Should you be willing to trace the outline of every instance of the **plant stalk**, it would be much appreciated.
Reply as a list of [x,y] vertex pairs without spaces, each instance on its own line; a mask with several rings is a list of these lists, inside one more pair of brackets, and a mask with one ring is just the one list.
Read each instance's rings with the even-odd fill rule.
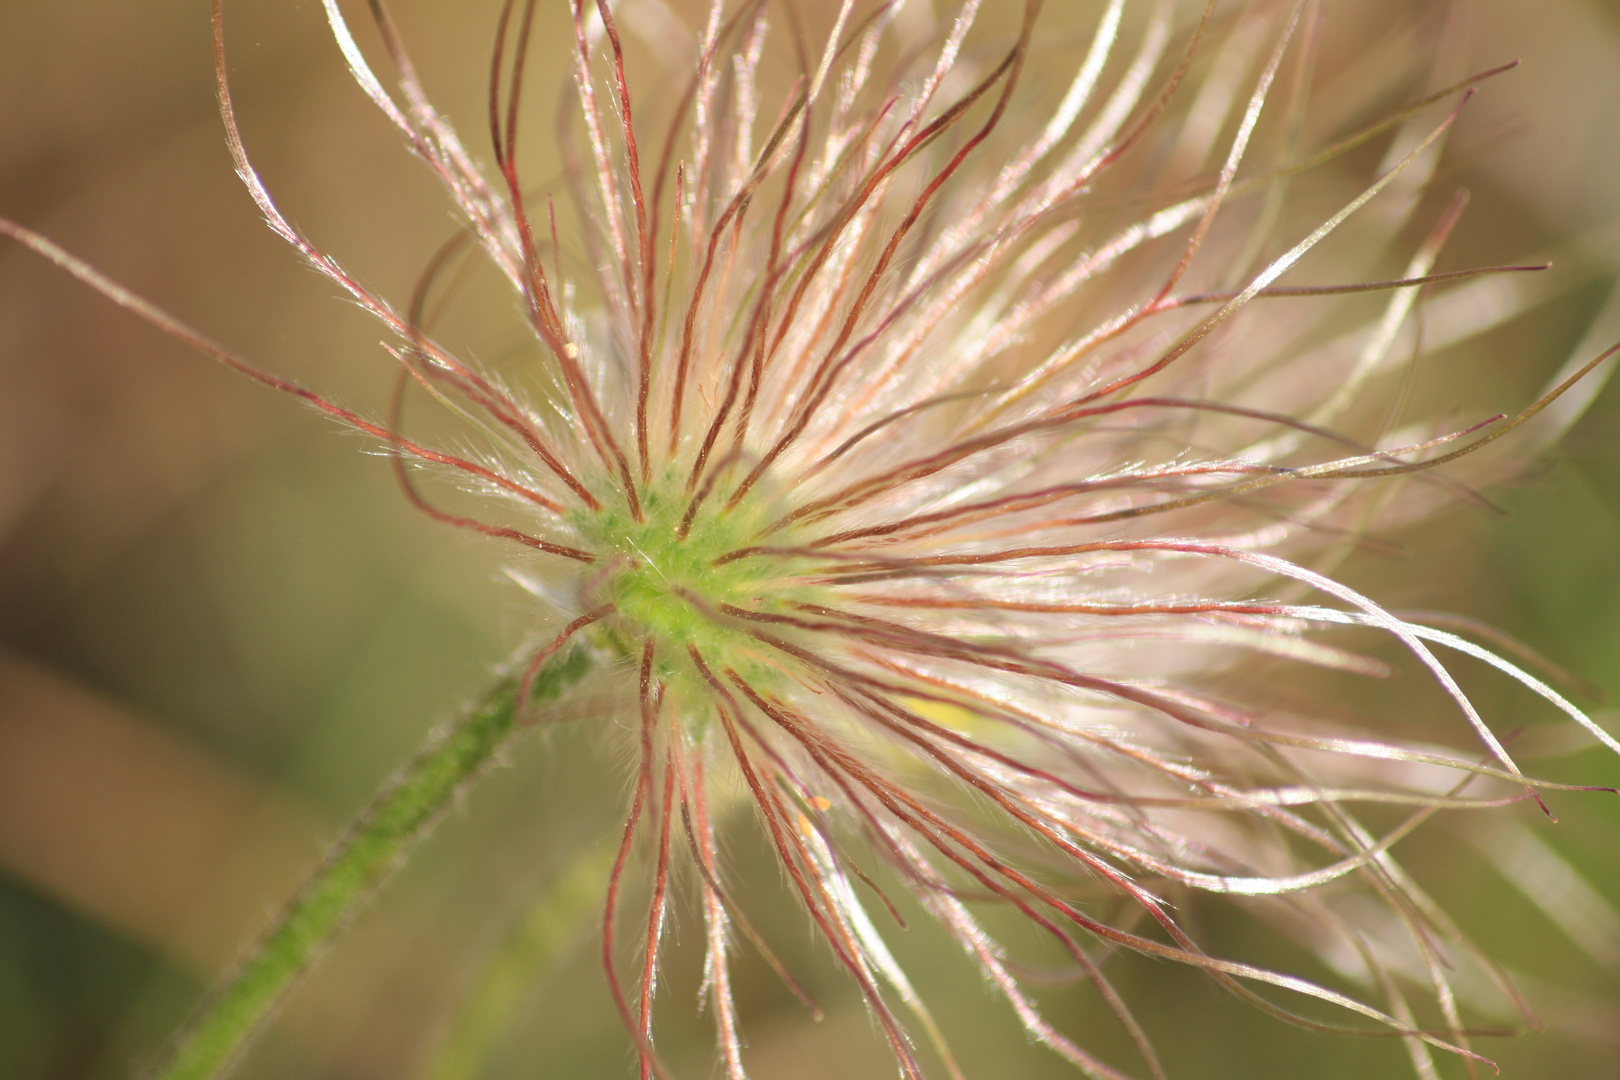
[[544,972],[581,944],[580,927],[590,916],[600,912],[603,885],[610,873],[616,845],[592,846],[557,869],[548,885],[479,968],[461,1002],[428,1057],[419,1080],[476,1080]]
[[150,1080],[214,1080],[225,1075],[287,997],[291,989],[435,825],[455,798],[471,786],[495,757],[522,729],[519,716],[555,699],[580,680],[593,664],[590,650],[582,644],[560,651],[535,676],[527,709],[518,708],[518,678],[507,675],[472,709],[434,731],[414,758],[388,782],[333,847],[276,921],[249,949],[174,1038],[163,1061],[149,1074]]

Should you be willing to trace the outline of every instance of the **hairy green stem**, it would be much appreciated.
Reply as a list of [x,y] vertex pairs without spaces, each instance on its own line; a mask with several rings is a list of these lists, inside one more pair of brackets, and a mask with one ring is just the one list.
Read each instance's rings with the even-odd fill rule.
[[[519,730],[518,680],[508,675],[474,708],[434,732],[412,761],[394,776],[339,840],[269,930],[247,952],[230,975],[206,998],[174,1041],[164,1062],[151,1074],[152,1080],[212,1080],[225,1074],[306,971],[436,823],[456,796],[468,788]],[[555,699],[579,681],[592,665],[587,646],[560,651],[535,677],[528,709]]]

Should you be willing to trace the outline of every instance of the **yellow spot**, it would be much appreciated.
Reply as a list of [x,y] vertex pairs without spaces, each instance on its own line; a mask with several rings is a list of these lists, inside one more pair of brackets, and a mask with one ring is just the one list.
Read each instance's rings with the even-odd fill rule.
[[807,838],[813,837],[813,826],[806,816],[801,813],[797,815],[797,824],[802,834]]
[[962,733],[971,734],[982,727],[983,722],[980,716],[964,706],[951,703],[917,699],[907,699],[906,704],[917,713],[934,722]]
[[566,356],[570,359],[577,359],[580,354],[580,350],[577,344],[569,342],[565,344],[563,350]]
[[828,799],[820,796],[811,796],[808,801],[811,807],[818,811],[824,812],[830,809],[832,804]]

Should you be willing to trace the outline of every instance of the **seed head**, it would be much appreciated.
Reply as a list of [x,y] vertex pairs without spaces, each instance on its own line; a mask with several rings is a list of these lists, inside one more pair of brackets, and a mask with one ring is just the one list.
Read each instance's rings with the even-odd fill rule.
[[[404,459],[445,467],[515,507],[478,519],[437,509],[400,468],[409,497],[434,517],[538,552],[535,572],[572,622],[528,667],[526,679],[572,634],[636,671],[637,780],[607,898],[603,960],[645,1076],[665,1071],[654,1049],[653,1001],[675,866],[694,867],[708,943],[707,984],[726,1076],[747,1075],[727,962],[749,901],[726,888],[716,832],[752,821],[769,839],[806,913],[862,993],[906,1077],[922,1075],[913,1029],[954,1073],[950,1050],[852,883],[905,888],[945,925],[1034,1037],[1090,1076],[1124,1076],[1043,1018],[974,906],[1016,909],[1064,949],[1135,1041],[1141,1070],[1161,1075],[1156,1053],[1101,961],[1118,947],[1196,965],[1231,992],[1304,1024],[1254,990],[1267,984],[1326,1001],[1403,1035],[1422,1074],[1433,1046],[1472,1057],[1450,972],[1472,952],[1390,856],[1390,846],[1433,813],[1540,797],[1432,650],[1436,645],[1487,659],[1620,747],[1533,676],[1447,631],[1397,616],[1301,562],[1342,533],[1366,530],[1392,482],[1478,448],[1539,409],[1459,430],[1414,425],[1389,432],[1360,414],[1389,389],[1398,332],[1463,206],[1444,211],[1397,280],[1289,289],[1277,281],[1384,189],[1419,190],[1474,78],[1429,98],[1449,116],[1408,110],[1350,140],[1400,129],[1384,167],[1335,213],[1293,237],[1273,238],[1286,168],[1245,167],[1280,77],[1296,114],[1322,17],[1314,6],[1263,6],[1179,29],[1163,4],[1126,40],[1123,0],[1105,6],[1065,93],[1050,112],[1030,115],[1032,49],[1040,2],[975,36],[979,0],[936,27],[903,4],[843,4],[813,32],[793,7],[713,2],[692,43],[684,84],[643,106],[610,5],[572,0],[571,123],[560,144],[573,227],[527,192],[517,168],[521,94],[536,4],[505,4],[495,35],[488,102],[494,168],[487,175],[428,102],[385,12],[372,5],[400,80],[402,106],[372,73],[332,0],[324,2],[354,75],[453,195],[475,243],[516,290],[550,384],[536,404],[434,342],[422,315],[432,273],[403,317],[347,277],[279,214],[229,126],[238,168],[274,228],[391,325],[403,373],[493,434],[488,453],[451,458],[375,426]],[[1477,749],[1445,753],[1264,711],[1264,698],[1206,689],[1252,650],[1375,675],[1381,664],[1322,632],[1349,625],[1393,635],[1452,697]],[[1182,926],[1171,898],[1199,890],[1262,900],[1368,990],[1367,1000],[1209,952]],[[1383,309],[1336,347],[1275,306],[1319,294],[1386,290]],[[620,976],[619,894],[638,836],[651,847],[651,889],[633,985]],[[1441,1032],[1420,1026],[1399,983],[1413,974],[1440,1006]],[[1405,805],[1407,818],[1380,834],[1355,816],[1360,803]],[[1211,48],[1208,82],[1185,85]]]
[[[280,213],[237,136],[218,36],[221,103],[238,170],[273,229],[389,326],[402,374],[480,431],[484,448],[456,454],[417,442],[392,421],[368,421],[191,335],[194,345],[386,442],[408,499],[435,519],[509,544],[567,627],[528,663],[525,680],[574,639],[634,677],[635,786],[607,896],[603,959],[644,1076],[667,1074],[653,1044],[659,956],[677,875],[699,893],[719,1057],[729,1080],[747,1075],[727,961],[740,935],[759,941],[719,862],[721,830],[758,827],[822,939],[861,991],[904,1076],[923,1075],[914,1031],[953,1075],[953,1055],[870,910],[903,888],[947,929],[1031,1035],[1089,1077],[1162,1076],[1156,1053],[1103,962],[1120,948],[1185,963],[1283,1020],[1323,1029],[1258,990],[1313,997],[1408,1043],[1419,1075],[1434,1076],[1431,1047],[1475,1058],[1459,1001],[1499,976],[1396,863],[1390,848],[1433,815],[1534,800],[1550,785],[1527,777],[1436,653],[1466,654],[1506,672],[1617,752],[1620,743],[1543,682],[1454,624],[1397,615],[1314,567],[1339,548],[1447,499],[1482,501],[1438,466],[1467,456],[1538,414],[1602,356],[1519,414],[1448,425],[1398,420],[1405,328],[1421,292],[1516,266],[1433,272],[1466,199],[1435,215],[1399,272],[1364,277],[1416,211],[1450,124],[1485,71],[1317,146],[1302,142],[1304,103],[1325,17],[1317,5],[1256,3],[1220,17],[1108,0],[1078,53],[1036,52],[1041,5],[959,4],[938,23],[921,0],[804,5],[715,0],[684,42],[690,63],[674,86],[626,61],[622,26],[605,0],[573,0],[560,207],[520,177],[518,149],[536,3],[506,0],[496,29],[489,81],[489,169],[429,103],[385,9],[371,5],[398,79],[397,97],[374,74],[336,4],[323,3],[354,77],[446,187],[464,220],[403,314],[347,274]],[[1458,745],[1439,748],[1278,704],[1253,655],[1377,677],[1389,667],[1362,650],[1390,637],[1454,702]],[[510,387],[434,340],[426,315],[438,272],[476,249],[510,282],[535,345],[534,371]],[[1039,1011],[1015,964],[980,921],[985,909],[1015,910],[1065,952],[1137,1046],[1135,1063],[1105,1063]],[[1316,950],[1360,996],[1210,952],[1183,924],[1196,892],[1235,897]],[[1337,208],[1290,233],[1289,180],[1377,140],[1387,156]],[[639,837],[649,848],[650,895],[632,979],[618,910]],[[449,511],[417,484],[422,465],[493,497],[482,515]],[[1340,262],[1311,265],[1366,216],[1373,221]],[[1359,816],[1368,805],[1403,808],[1401,820],[1376,830]],[[1411,995],[1433,1001],[1437,1030],[1416,1019]],[[1295,267],[1328,285],[1282,284]]]

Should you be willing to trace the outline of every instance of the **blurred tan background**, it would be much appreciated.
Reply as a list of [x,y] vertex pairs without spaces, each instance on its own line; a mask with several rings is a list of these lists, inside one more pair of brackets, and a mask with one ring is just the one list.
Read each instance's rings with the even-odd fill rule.
[[[0,1076],[24,1080],[122,1077],[150,1056],[202,987],[315,860],[323,844],[451,704],[473,694],[534,621],[532,604],[499,577],[499,551],[415,517],[358,438],[187,353],[15,246],[0,246]],[[0,212],[39,229],[214,337],[348,405],[383,402],[392,374],[375,326],[265,230],[231,171],[214,106],[206,3],[10,0],[0,6]],[[576,725],[528,742],[478,791],[306,987],[243,1076],[367,1080],[408,1076],[468,965],[561,865],[608,842],[625,788],[611,744]],[[1456,141],[1476,147],[1443,181],[1476,193],[1455,245],[1456,266],[1568,252],[1569,276],[1550,301],[1499,331],[1449,378],[1502,381],[1518,403],[1590,332],[1620,274],[1620,5],[1611,0],[1464,0],[1475,68],[1518,57],[1523,68],[1491,84],[1464,119]],[[1620,386],[1610,386],[1531,480],[1498,495],[1517,515],[1507,523],[1455,511],[1401,538],[1407,561],[1351,568],[1412,605],[1466,611],[1510,630],[1613,694],[1620,694]],[[315,0],[238,0],[227,5],[231,68],[249,148],[289,216],[380,293],[401,298],[453,224],[438,191],[344,74]],[[1562,797],[1556,828],[1524,818],[1538,839],[1589,875],[1595,904],[1580,947],[1444,827],[1404,848],[1467,927],[1518,971],[1555,1031],[1481,1046],[1520,1080],[1620,1078],[1620,926],[1600,899],[1620,904],[1620,799]],[[1398,1076],[1408,1066],[1398,1041],[1312,1037],[1258,1017],[1188,973],[1140,962],[1123,971],[1176,1078]],[[894,1070],[853,995],[806,940],[772,870],[744,845],[734,854],[765,924],[830,1012],[818,1027],[763,970],[739,970],[755,1074],[762,1079],[888,1077]],[[522,1020],[491,1060],[489,1077],[629,1077],[631,1058],[595,967],[594,923],[522,1004]],[[901,937],[973,1077],[1072,1075],[1024,1039],[949,948],[921,926]],[[481,83],[496,3],[396,0],[395,9],[430,89],[481,154]],[[666,1044],[685,1077],[709,1076],[689,920],[672,969]],[[1396,3],[1326,0],[1328,26],[1359,49],[1377,49],[1378,27],[1406,15]],[[1543,774],[1620,784],[1620,764],[1593,751],[1548,764]],[[1054,990],[1047,1007],[1072,1031],[1099,1019]],[[1529,702],[1486,680],[1480,701],[1505,717]],[[1246,946],[1259,930],[1237,921],[1215,930]],[[1091,0],[1048,0],[1088,22]]]

